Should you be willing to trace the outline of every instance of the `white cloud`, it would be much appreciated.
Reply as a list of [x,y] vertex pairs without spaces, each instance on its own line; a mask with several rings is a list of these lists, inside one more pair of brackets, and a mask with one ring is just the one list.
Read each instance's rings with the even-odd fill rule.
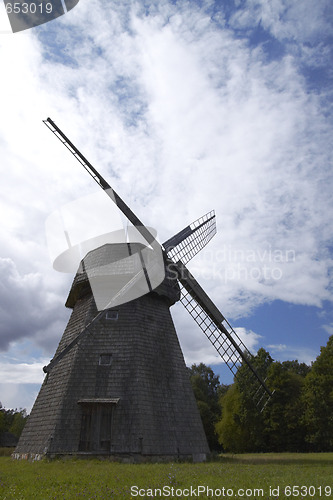
[[261,8],[261,19],[265,27],[268,27],[277,38],[282,39],[297,40],[297,41],[314,43],[322,39],[324,35],[329,35],[331,32],[331,26],[330,19],[333,13],[327,0],[319,0],[314,3],[310,0],[304,0],[300,3],[296,4],[291,0],[282,0],[274,2],[275,8],[270,9],[270,5],[266,2],[261,0],[257,2]]
[[275,0],[268,2],[265,0],[246,0],[241,7],[232,17],[232,25],[238,28],[253,28],[260,23],[278,39],[296,42],[306,42],[315,43],[325,35],[331,34],[331,27],[330,20],[333,14],[330,4],[327,0],[319,0],[314,3],[312,0],[302,0],[302,2],[296,3],[292,0]]
[[[291,0],[276,0],[267,2],[266,0],[246,0],[232,16],[229,22],[231,26],[239,30],[244,30],[248,33],[256,30],[259,26],[267,32],[274,40],[280,42],[280,51],[293,53],[298,59],[298,63],[315,68],[320,66],[326,70],[331,66],[332,55],[330,45],[333,16],[332,3],[328,0],[320,0],[315,3],[311,0],[302,0],[302,2],[295,2]],[[266,38],[262,43],[263,50],[268,50]]]
[[281,352],[286,351],[287,347],[287,345],[285,344],[269,344],[271,345],[267,345],[267,348],[274,350],[274,352]]
[[241,340],[252,354],[255,354],[258,348],[258,344],[262,338],[262,336],[254,332],[243,327],[236,327],[234,329]]
[[48,363],[35,363],[31,364],[27,363],[20,363],[16,364],[10,363],[2,363],[0,366],[0,378],[7,383],[14,384],[22,383],[29,384],[41,384],[45,375],[42,370],[43,366]]
[[0,383],[1,401],[2,406],[7,409],[26,409],[28,414],[30,413],[33,404],[39,391],[42,379],[38,383],[34,384],[26,384],[21,382],[15,383]]
[[319,353],[312,349],[302,346],[278,344],[277,345],[271,344],[273,345],[267,345],[267,349],[269,349],[270,353],[274,360],[278,361],[293,360],[297,360],[301,363],[304,363],[310,366],[312,362],[314,362]]
[[322,327],[329,335],[333,335],[333,323],[329,324],[327,324],[322,326]]

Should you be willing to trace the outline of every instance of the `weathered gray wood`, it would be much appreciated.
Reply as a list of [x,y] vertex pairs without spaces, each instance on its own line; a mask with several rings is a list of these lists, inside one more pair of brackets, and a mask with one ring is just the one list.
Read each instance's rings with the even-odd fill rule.
[[[106,319],[106,315],[98,322],[93,324],[90,331],[55,365],[45,379],[15,452],[17,458],[28,456],[32,458],[47,455],[88,453],[97,455],[106,454],[117,458],[132,460],[191,458],[204,458],[209,451],[200,417],[179,343],[170,312],[170,305],[179,299],[179,287],[169,274],[158,289],[132,301],[118,306],[118,320]],[[75,279],[70,295],[73,311],[56,353],[62,352],[65,346],[71,343],[97,313],[87,277],[80,273]],[[103,418],[111,418],[111,441],[109,446],[109,429],[104,432],[108,450],[94,449],[80,452],[80,433],[82,449],[82,418],[93,418],[107,406],[112,406],[112,412],[105,411]],[[100,354],[112,355],[111,365],[100,364]],[[105,250],[94,250],[96,261]],[[90,408],[96,408],[96,414],[89,416]]]

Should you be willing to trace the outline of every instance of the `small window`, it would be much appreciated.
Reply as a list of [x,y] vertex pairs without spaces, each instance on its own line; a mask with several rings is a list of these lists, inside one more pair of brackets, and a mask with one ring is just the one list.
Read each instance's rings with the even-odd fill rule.
[[112,354],[100,354],[99,359],[99,365],[111,365],[112,361]]
[[114,310],[110,310],[106,312],[106,316],[105,316],[107,320],[111,320],[115,321],[118,320],[118,311]]

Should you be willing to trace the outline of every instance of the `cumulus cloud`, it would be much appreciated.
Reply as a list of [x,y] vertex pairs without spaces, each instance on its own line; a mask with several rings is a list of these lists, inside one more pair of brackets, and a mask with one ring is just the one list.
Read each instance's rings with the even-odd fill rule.
[[[30,413],[33,403],[39,391],[42,380],[42,376],[37,384],[26,384],[22,383],[25,374],[22,374],[22,378],[20,379],[18,383],[0,383],[1,400],[0,402],[4,408],[21,409],[26,409],[28,414]],[[15,368],[12,364],[12,369],[15,370]]]
[[42,274],[36,273],[20,274],[12,260],[8,258],[0,258],[0,271],[2,278],[0,288],[0,311],[2,322],[1,334],[0,341],[2,350],[6,350],[10,344],[20,339],[34,338],[39,345],[47,350],[55,347],[55,341],[58,337],[59,333],[58,329],[62,324],[66,317],[64,313],[58,313],[61,305],[58,297],[53,294],[52,290],[48,290],[48,285],[43,282]]
[[333,323],[329,324],[327,324],[322,326],[322,327],[329,335],[333,335]]
[[246,0],[240,4],[238,9],[233,15],[231,21],[234,26],[240,28],[252,28],[260,23],[278,39],[282,40],[293,41],[294,45],[306,42],[317,43],[323,39],[323,36],[331,35],[331,22],[333,11],[330,4],[325,0],[320,0],[315,4],[310,0],[304,0],[300,3],[296,3],[291,0],[276,0],[272,2],[267,2],[264,0]]
[[26,384],[40,384],[43,377],[41,376],[43,367],[42,363],[35,363],[31,364],[25,363],[15,363],[15,370],[13,370],[13,363],[2,363],[0,367],[0,375],[1,379],[7,383],[13,384],[18,383],[24,380]]

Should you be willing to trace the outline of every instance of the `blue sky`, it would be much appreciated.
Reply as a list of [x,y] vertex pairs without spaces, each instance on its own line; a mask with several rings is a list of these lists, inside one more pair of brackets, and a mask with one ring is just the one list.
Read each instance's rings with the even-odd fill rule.
[[[162,242],[208,211],[216,210],[218,234],[188,266],[252,351],[262,346],[277,360],[297,359],[310,364],[333,332],[332,293],[332,77],[332,34],[333,6],[330,0],[311,0],[147,1],[112,1],[84,0],[64,16],[33,29],[14,34],[0,34],[1,88],[0,151],[1,155],[0,314],[0,400],[5,407],[31,407],[43,377],[42,367],[53,355],[70,314],[64,305],[73,275],[56,273],[49,258],[44,223],[52,212],[67,203],[97,191],[94,182],[45,127],[41,120],[50,116],[88,158],[145,223],[156,228]],[[187,363],[204,362],[223,374],[221,382],[230,382],[211,346],[179,303],[172,312]]]

